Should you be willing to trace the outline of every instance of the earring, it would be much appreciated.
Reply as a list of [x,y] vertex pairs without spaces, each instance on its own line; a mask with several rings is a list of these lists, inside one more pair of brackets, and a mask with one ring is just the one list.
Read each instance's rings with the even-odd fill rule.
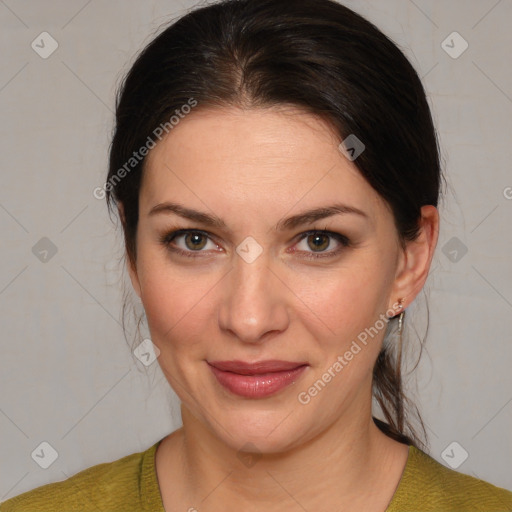
[[[403,324],[403,320],[405,312],[403,309],[399,315],[398,322],[398,334],[400,335],[402,334]],[[403,308],[403,304],[404,298],[400,298],[398,301],[398,308],[401,309]]]

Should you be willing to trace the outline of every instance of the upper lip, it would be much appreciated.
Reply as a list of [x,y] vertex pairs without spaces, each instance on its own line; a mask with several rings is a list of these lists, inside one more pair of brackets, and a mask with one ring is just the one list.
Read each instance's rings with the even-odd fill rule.
[[252,375],[276,372],[292,370],[308,364],[307,362],[296,362],[277,360],[269,360],[253,362],[251,363],[238,360],[232,360],[230,361],[208,361],[208,364],[220,370],[227,371],[244,375]]

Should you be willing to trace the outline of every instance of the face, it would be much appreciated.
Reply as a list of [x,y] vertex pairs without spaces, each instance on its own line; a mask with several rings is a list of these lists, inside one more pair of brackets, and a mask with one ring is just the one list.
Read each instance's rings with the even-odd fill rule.
[[[371,408],[372,371],[393,306],[397,301],[397,280],[403,260],[392,215],[388,207],[338,148],[340,141],[324,122],[299,110],[259,109],[242,111],[235,108],[197,111],[185,118],[149,153],[140,194],[136,266],[130,269],[133,286],[143,302],[153,343],[160,349],[159,364],[186,409],[224,443],[237,449],[250,441],[263,452],[278,452],[306,442],[337,422],[357,424]],[[268,361],[281,361],[267,367],[248,364]]]

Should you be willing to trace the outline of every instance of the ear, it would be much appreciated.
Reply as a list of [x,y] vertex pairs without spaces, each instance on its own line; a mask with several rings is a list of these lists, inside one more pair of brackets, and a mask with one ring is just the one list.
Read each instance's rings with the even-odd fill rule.
[[[132,262],[127,253],[126,255],[127,267],[131,282],[135,292],[141,299],[141,290],[140,283],[138,277],[136,266],[134,262]],[[119,201],[118,208],[119,216],[121,220],[123,227],[123,231],[125,231],[126,221],[124,210],[124,205]]]
[[390,299],[392,303],[396,303],[399,298],[404,298],[403,309],[405,309],[414,299],[423,287],[426,281],[435,249],[437,244],[439,231],[439,213],[435,206],[431,205],[425,205],[421,209],[420,231],[416,240],[406,242],[406,247],[400,254],[400,259]]

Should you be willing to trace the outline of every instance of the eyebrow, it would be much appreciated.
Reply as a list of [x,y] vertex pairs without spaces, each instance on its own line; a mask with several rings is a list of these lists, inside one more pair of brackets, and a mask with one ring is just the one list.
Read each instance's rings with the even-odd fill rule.
[[[369,216],[363,211],[355,207],[339,203],[333,205],[315,208],[289,217],[278,222],[274,228],[275,231],[284,230],[290,230],[302,225],[315,222],[335,215],[346,214],[354,214],[369,220]],[[225,222],[217,216],[185,207],[177,203],[171,202],[164,202],[155,206],[149,211],[148,216],[153,216],[159,214],[168,214],[173,213],[183,218],[195,221],[209,227],[221,229],[229,231]]]

